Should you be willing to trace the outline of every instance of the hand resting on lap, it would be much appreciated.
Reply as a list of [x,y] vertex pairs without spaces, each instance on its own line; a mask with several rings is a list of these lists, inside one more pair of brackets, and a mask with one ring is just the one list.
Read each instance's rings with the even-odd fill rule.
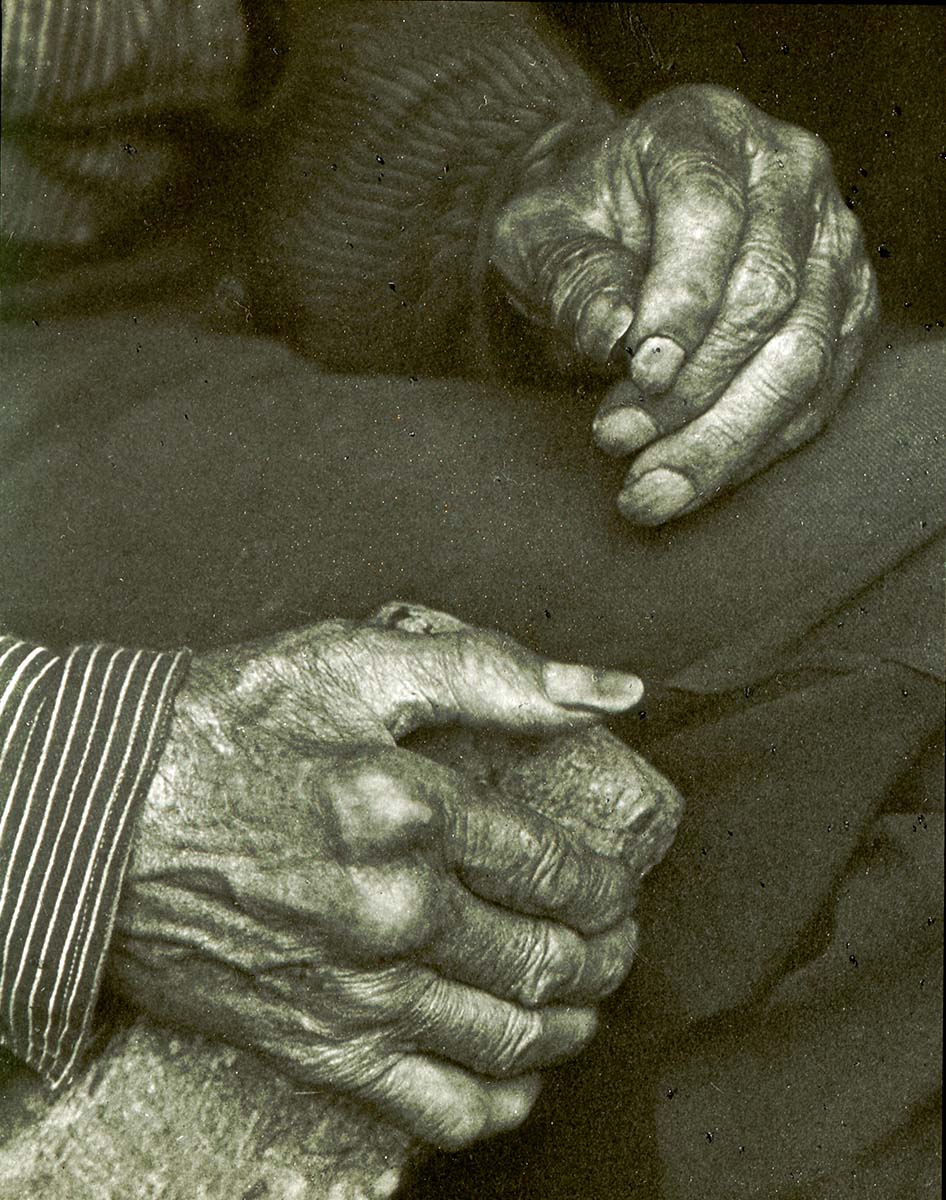
[[626,518],[652,525],[690,511],[816,435],[847,391],[878,313],[876,287],[857,221],[844,204],[833,177],[829,153],[817,137],[762,112],[727,88],[687,84],[658,95],[609,128],[565,127],[535,148],[532,164],[497,215],[491,257],[517,307],[592,364],[630,356],[627,377],[609,388],[594,423],[594,439],[609,455],[634,456],[617,503]]
[[635,705],[642,691],[636,677],[546,662],[508,639],[459,624],[435,634],[390,628],[382,615],[375,622],[328,622],[263,643],[198,657],[176,705],[171,734],[147,800],[121,903],[110,962],[111,982],[149,1015],[257,1050],[304,1085],[335,1088],[367,1101],[426,1141],[452,1147],[520,1123],[537,1096],[536,1070],[583,1047],[596,1027],[592,1003],[620,983],[633,958],[632,883],[618,861],[593,852],[561,826],[416,753],[397,747],[396,739],[420,726],[455,722],[531,734],[558,733]]

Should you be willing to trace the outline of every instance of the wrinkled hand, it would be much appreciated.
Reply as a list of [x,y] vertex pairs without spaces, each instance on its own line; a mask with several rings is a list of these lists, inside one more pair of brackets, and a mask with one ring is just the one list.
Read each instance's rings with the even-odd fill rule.
[[372,622],[329,622],[264,643],[198,657],[176,703],[170,737],[146,803],[120,906],[110,965],[112,982],[150,1015],[259,1051],[304,1085],[337,1089],[366,1100],[427,1141],[451,1147],[515,1125],[525,1117],[538,1092],[535,1070],[581,1048],[596,1027],[592,1002],[615,987],[629,968],[635,945],[629,880],[618,861],[594,854],[561,827],[394,742],[422,725],[457,722],[537,734],[565,731],[634,705],[642,692],[636,677],[547,662],[502,636],[455,623],[443,633],[414,633],[391,627],[390,608]]
[[609,131],[562,140],[537,160],[498,217],[491,256],[519,309],[563,337],[586,359],[601,365],[622,348],[632,355],[628,378],[613,386],[600,407],[593,433],[600,448],[616,456],[636,454],[617,504],[626,517],[653,525],[692,509],[816,435],[836,407],[852,378],[877,313],[875,280],[863,249],[859,226],[838,195],[827,150],[819,138],[760,111],[733,92],[716,86],[686,85],[662,93]]

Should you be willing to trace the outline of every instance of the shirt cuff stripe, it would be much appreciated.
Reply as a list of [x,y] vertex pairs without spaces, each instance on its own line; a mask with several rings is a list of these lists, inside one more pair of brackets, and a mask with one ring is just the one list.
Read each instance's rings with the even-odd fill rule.
[[63,658],[47,650],[0,634],[0,941],[0,1040],[57,1088],[67,1082],[86,1041],[130,845],[135,807],[151,780],[177,688],[186,670],[189,655],[127,650],[103,646],[78,647]]

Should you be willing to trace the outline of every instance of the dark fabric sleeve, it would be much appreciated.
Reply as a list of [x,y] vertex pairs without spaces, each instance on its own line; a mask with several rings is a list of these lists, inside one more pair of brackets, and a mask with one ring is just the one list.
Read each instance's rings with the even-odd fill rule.
[[55,1089],[68,1082],[87,1035],[131,839],[135,807],[146,790],[160,752],[174,696],[186,670],[187,652],[160,653],[104,646],[79,646],[62,655],[11,636],[0,635],[0,1043],[38,1072]]
[[561,49],[541,7],[527,4],[312,4],[294,33],[292,57],[253,156],[246,195],[239,196],[240,214],[251,211],[248,263],[255,313],[274,330],[293,330],[299,346],[335,370],[459,373],[476,369],[489,319],[483,311],[491,215],[534,161],[552,152],[562,138],[601,135],[614,124],[615,114],[588,75]]
[[146,234],[149,221],[164,220],[181,196],[176,189],[195,169],[183,135],[198,115],[201,126],[236,120],[244,96],[247,59],[251,50],[240,0],[203,0],[199,3],[105,0],[6,0],[3,13],[2,92],[4,200],[2,218],[4,243],[61,249],[115,252],[118,232]]

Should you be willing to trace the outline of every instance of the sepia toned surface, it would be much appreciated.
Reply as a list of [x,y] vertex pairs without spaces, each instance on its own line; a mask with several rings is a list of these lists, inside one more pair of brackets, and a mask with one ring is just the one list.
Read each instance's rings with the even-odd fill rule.
[[[271,1196],[291,1200],[386,1200],[396,1189],[409,1156],[424,1149],[362,1106],[327,1093],[304,1092],[251,1055],[140,1022],[112,1036],[85,1077],[50,1107],[36,1088],[23,1092],[15,1119],[21,1128],[0,1147],[0,1195],[28,1200],[121,1200],[132,1195],[159,1200],[215,1200],[233,1196]],[[683,809],[680,797],[647,763],[606,732],[599,730],[566,737],[547,745],[463,731],[415,736],[413,748],[529,804],[579,833],[601,852],[623,859],[638,882],[659,862],[671,842]]]
[[[53,272],[4,293],[15,319],[5,330],[0,490],[1,618],[33,638],[209,646],[332,615],[360,613],[393,595],[410,595],[519,636],[540,651],[640,670],[649,685],[645,708],[617,726],[622,738],[672,779],[689,803],[676,846],[641,896],[642,956],[626,989],[606,1004],[600,1037],[576,1064],[552,1071],[535,1115],[522,1132],[427,1162],[409,1183],[411,1197],[528,1200],[777,1197],[829,1200],[936,1195],[941,996],[943,418],[944,390],[942,12],[909,6],[607,5],[552,5],[567,44],[615,102],[631,106],[679,84],[717,84],[826,139],[845,206],[860,219],[888,318],[842,411],[815,442],[698,512],[655,531],[628,526],[613,510],[626,467],[593,451],[589,435],[599,392],[569,387],[539,369],[534,337],[508,343],[517,380],[371,376],[413,345],[375,332],[378,317],[393,300],[387,273],[355,356],[334,376],[254,333],[246,288],[213,238],[206,247],[185,188],[173,205],[180,241],[134,259]],[[162,1139],[128,1138],[169,1094],[186,1096],[219,1133],[257,1100],[233,1078],[230,1053],[207,1047],[201,1060],[234,1108],[192,1067],[192,1043],[138,1031],[80,1085],[108,1090],[121,1114],[111,1125],[169,1188],[197,1182],[228,1196],[195,1155],[153,1156]],[[138,1181],[99,1162],[95,1106],[82,1090],[60,1109],[63,1154],[93,1187],[135,1195]],[[220,146],[195,130],[198,161],[210,167]],[[167,1075],[144,1109],[138,1079]],[[254,1134],[238,1141],[249,1163],[260,1148]],[[48,1169],[42,1140],[28,1169]],[[396,1183],[379,1159],[378,1191]]]

